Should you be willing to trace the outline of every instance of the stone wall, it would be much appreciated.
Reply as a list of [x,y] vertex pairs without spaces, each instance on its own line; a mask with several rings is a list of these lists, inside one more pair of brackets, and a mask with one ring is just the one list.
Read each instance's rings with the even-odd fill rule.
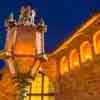
[[82,67],[78,70],[71,71],[69,74],[65,74],[64,76],[61,76],[57,82],[59,85],[59,92],[56,96],[56,100],[100,100],[100,56],[96,59],[99,61],[94,61],[90,62],[92,61],[89,62],[89,61],[82,65],[80,66]]

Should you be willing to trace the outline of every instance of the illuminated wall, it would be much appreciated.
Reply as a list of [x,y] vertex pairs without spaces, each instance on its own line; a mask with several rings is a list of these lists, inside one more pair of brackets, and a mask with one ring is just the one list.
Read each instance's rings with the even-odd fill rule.
[[[80,69],[82,64],[86,63],[90,61],[92,62],[94,59],[96,55],[100,55],[100,29],[99,25],[100,17],[100,13],[98,14],[96,14],[90,19],[81,25],[81,27],[79,27],[79,29],[74,32],[72,36],[69,36],[69,38],[64,40],[64,42],[60,45],[58,47],[51,55],[57,58],[60,63],[58,66],[59,66],[60,73],[63,77],[64,74],[69,74],[67,73],[74,69]],[[60,61],[59,59],[60,57]]]

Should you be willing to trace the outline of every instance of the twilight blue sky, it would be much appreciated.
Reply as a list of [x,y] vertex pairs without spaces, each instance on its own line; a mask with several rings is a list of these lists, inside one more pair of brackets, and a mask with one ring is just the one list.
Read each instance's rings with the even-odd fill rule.
[[17,19],[18,18],[19,10],[22,5],[30,5],[37,10],[38,16],[42,16],[43,17],[45,21],[48,26],[48,31],[49,32],[45,33],[45,48],[46,52],[53,50],[59,43],[59,42],[63,41],[63,39],[67,37],[73,31],[82,23],[92,14],[96,11],[99,11],[100,9],[100,0],[0,0],[0,28],[1,36],[2,36],[0,40],[0,48],[2,49],[4,47],[4,43],[6,35],[6,34],[5,30],[3,26],[3,21],[4,23],[5,18],[7,18],[10,12],[14,12],[14,13]]

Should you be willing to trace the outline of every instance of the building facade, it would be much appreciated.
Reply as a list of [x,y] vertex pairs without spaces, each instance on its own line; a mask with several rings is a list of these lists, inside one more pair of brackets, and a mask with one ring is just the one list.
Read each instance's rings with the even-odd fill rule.
[[55,81],[56,93],[56,100],[99,100],[100,98],[100,86],[99,88],[100,80],[100,57],[100,17],[100,13],[97,13],[92,16],[75,31],[67,38],[52,52],[48,54],[48,63],[43,64],[43,67],[44,71],[48,76],[51,79]]
[[[46,55],[48,59],[40,64],[40,68],[34,80],[31,85],[27,87],[28,91],[27,95],[26,100],[99,100],[100,98],[100,50],[100,13],[97,13],[92,16],[75,31],[59,45],[56,49]],[[0,79],[0,100],[16,100],[18,99],[16,95],[16,87],[13,83],[11,76],[8,71],[7,67],[0,72],[3,74],[1,81]]]

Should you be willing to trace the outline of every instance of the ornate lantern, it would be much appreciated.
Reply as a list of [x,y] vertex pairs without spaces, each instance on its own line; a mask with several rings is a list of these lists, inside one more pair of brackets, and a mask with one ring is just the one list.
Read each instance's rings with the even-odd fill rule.
[[6,21],[5,20],[5,25],[7,29],[7,37],[6,41],[5,48],[4,50],[0,52],[0,56],[4,57],[5,60],[8,65],[9,70],[15,83],[17,83],[19,96],[19,100],[22,100],[26,94],[25,95],[26,91],[25,88],[31,82],[38,70],[40,66],[41,60],[44,61],[46,60],[46,57],[44,49],[44,32],[48,31],[47,30],[47,27],[42,19],[36,26],[34,23],[34,18],[36,13],[33,9],[31,13],[31,11],[30,7],[24,8],[26,7],[22,7],[21,9],[21,13],[19,17],[19,22],[17,23],[14,19],[13,15],[12,13]]

